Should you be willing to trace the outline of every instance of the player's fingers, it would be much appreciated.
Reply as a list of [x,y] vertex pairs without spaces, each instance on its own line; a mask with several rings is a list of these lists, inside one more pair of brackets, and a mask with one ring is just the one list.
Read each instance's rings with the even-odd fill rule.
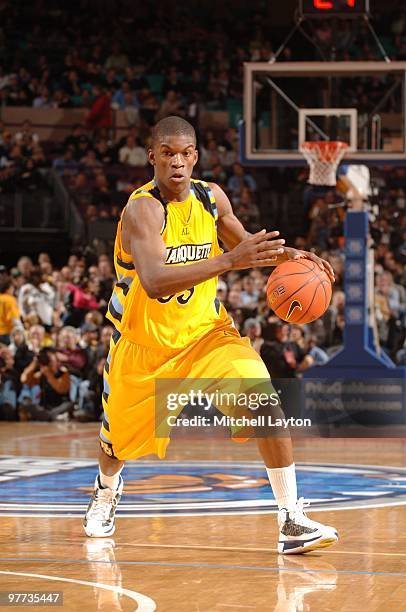
[[261,252],[266,251],[268,250],[282,247],[284,245],[285,241],[284,239],[280,239],[276,240],[268,240],[260,243],[257,248],[257,252]]
[[284,250],[283,248],[279,247],[277,248],[270,248],[261,252],[257,253],[256,259],[261,260],[263,260],[269,258],[276,257],[279,255],[283,254]]
[[267,234],[265,229],[263,229],[252,236],[248,239],[255,243],[259,243],[269,239],[270,238],[274,238],[280,235],[278,231],[268,232]]
[[309,258],[317,264],[328,276],[333,283],[335,280],[334,272],[332,267],[331,266],[328,261],[323,260],[311,252]]
[[325,271],[329,277],[332,282],[335,282],[335,276],[334,271],[330,263],[323,260],[324,267]]
[[277,257],[269,257],[265,259],[257,260],[253,265],[252,263],[252,267],[263,267],[274,266],[276,265]]
[[331,265],[328,261],[324,260],[322,260],[323,265],[327,272],[328,271],[334,278],[334,271]]
[[275,238],[280,235],[280,232],[276,230],[274,231],[268,232],[264,235],[264,239],[268,240],[274,238]]

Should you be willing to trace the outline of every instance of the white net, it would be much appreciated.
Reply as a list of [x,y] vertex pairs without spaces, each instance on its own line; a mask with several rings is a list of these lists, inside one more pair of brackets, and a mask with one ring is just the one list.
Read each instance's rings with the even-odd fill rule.
[[338,166],[348,147],[346,143],[339,141],[306,141],[301,144],[300,149],[308,163],[310,168],[309,183],[313,185],[336,186],[336,171]]

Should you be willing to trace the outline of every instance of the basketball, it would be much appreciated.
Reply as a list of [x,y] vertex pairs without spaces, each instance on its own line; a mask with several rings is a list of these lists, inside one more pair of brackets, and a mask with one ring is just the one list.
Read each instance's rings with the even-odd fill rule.
[[279,318],[290,323],[304,324],[314,321],[324,314],[330,303],[332,292],[331,283],[327,275],[315,262],[305,259],[294,261],[288,261],[277,266],[268,279],[266,290],[268,304]]

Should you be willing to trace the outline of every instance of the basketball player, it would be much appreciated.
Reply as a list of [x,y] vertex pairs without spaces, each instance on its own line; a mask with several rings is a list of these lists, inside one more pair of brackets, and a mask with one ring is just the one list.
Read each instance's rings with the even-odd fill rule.
[[[118,228],[114,251],[117,280],[109,305],[108,316],[115,326],[105,370],[103,400],[104,413],[100,434],[99,471],[84,522],[85,533],[92,537],[111,536],[115,530],[114,515],[123,490],[121,472],[125,460],[135,459],[153,453],[164,458],[169,437],[156,437],[154,387],[155,380],[175,377],[179,379],[269,379],[268,371],[257,353],[235,329],[224,307],[216,298],[217,276],[228,271],[275,265],[287,260],[305,257],[312,259],[334,280],[332,266],[314,255],[285,247],[277,232],[249,234],[234,215],[228,198],[218,185],[190,178],[198,158],[195,130],[185,119],[172,116],[161,120],[153,129],[152,145],[147,155],[154,168],[154,180],[133,192],[124,210]],[[328,545],[338,540],[335,529],[312,521],[303,513],[303,499],[298,500],[290,436],[257,437],[258,444],[279,509],[279,534],[278,551],[282,553],[299,553]],[[219,237],[229,250],[223,253],[217,244]]]

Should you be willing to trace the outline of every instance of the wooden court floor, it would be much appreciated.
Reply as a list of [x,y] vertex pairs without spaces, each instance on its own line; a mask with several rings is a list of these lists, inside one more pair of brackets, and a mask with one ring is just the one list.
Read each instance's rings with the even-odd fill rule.
[[[209,509],[206,514],[189,516],[153,514],[136,517],[118,517],[116,533],[109,539],[87,539],[82,531],[80,515],[70,516],[71,471],[62,469],[52,476],[66,483],[66,501],[63,487],[54,495],[29,472],[44,461],[53,470],[53,457],[85,462],[95,457],[97,425],[22,423],[0,423],[0,456],[7,456],[0,471],[0,490],[20,486],[21,512],[6,505],[0,517],[0,592],[63,591],[63,606],[54,609],[86,611],[101,610],[125,610],[176,612],[229,612],[258,611],[297,612],[406,610],[406,507],[400,498],[381,507],[369,507],[366,491],[364,507],[329,510],[313,512],[310,516],[338,528],[340,540],[337,546],[303,556],[280,557],[276,551],[276,517],[275,513],[219,514]],[[376,440],[313,439],[297,441],[295,458],[297,463],[405,467],[406,438]],[[174,467],[171,484],[183,462],[209,463],[211,477],[221,482],[224,461],[228,465],[254,462],[259,460],[255,444],[236,444],[224,440],[190,441],[175,440],[170,446],[167,457]],[[168,480],[158,480],[164,462],[156,463],[157,476],[144,478],[131,485],[136,493],[152,483],[153,500],[157,501]],[[184,500],[195,499],[204,494],[203,479],[179,475]],[[406,477],[393,471],[394,492],[406,490]],[[255,480],[246,479],[243,495],[255,496]],[[43,516],[32,516],[28,507],[34,507],[37,495]],[[305,468],[306,486],[312,487],[311,471],[307,477]],[[13,473],[14,464],[19,466],[18,480]],[[230,476],[237,484],[239,476]],[[49,609],[39,605],[36,610]],[[96,474],[92,465],[89,473]]]

